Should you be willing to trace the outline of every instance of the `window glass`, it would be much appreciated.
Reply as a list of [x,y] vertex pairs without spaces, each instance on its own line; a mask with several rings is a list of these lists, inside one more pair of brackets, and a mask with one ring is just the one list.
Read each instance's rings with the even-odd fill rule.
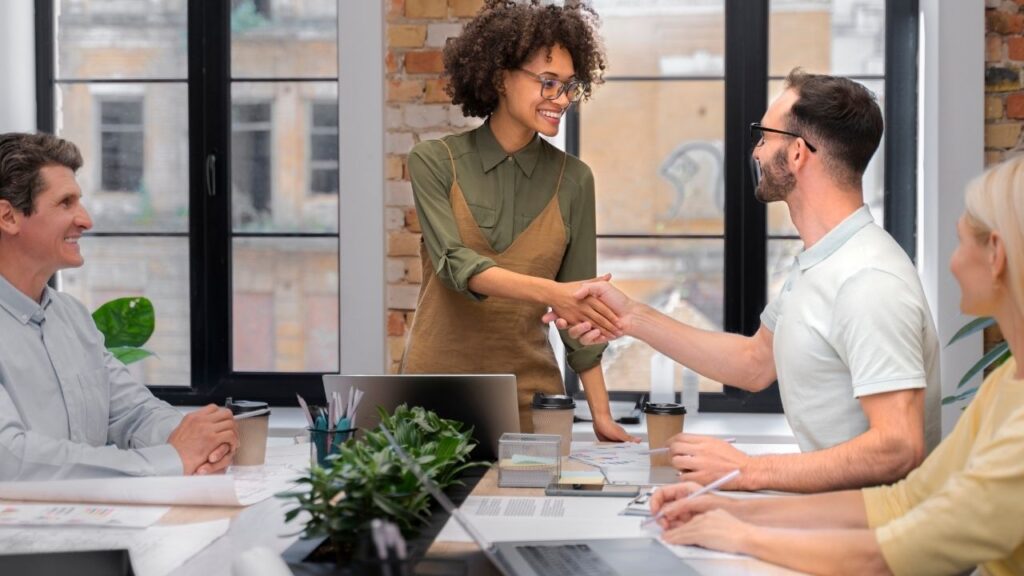
[[332,78],[337,76],[337,0],[274,1],[270,0],[231,0],[231,69],[233,78]]
[[683,2],[676,0],[594,0],[593,5],[601,18],[600,32],[607,46],[608,66],[607,74],[611,76],[671,76],[724,77],[725,33],[724,0],[690,0]]
[[76,175],[94,222],[94,231],[105,233],[187,233],[189,212],[187,90],[185,83],[73,83],[56,85],[58,135],[75,143],[83,154],[84,164]]
[[56,75],[58,79],[134,79],[185,78],[187,74],[187,0],[61,0],[55,3],[56,19]]
[[[611,239],[598,239],[598,270],[602,273],[612,273],[614,284],[630,296],[677,320],[702,329],[720,331],[723,323],[723,292],[724,241],[718,240]],[[609,389],[616,390],[645,391],[649,390],[651,357],[656,352],[650,346],[632,338],[621,338],[610,343],[602,362]],[[700,376],[701,390],[707,392],[721,392],[722,385]],[[677,365],[675,383],[676,390],[681,390],[682,370]]]
[[310,167],[310,193],[324,195],[338,195],[339,176],[338,117],[337,102],[315,102],[311,104],[312,120],[310,148],[311,152]]
[[580,157],[593,169],[597,193],[597,228],[599,234],[722,234],[724,230],[724,81],[629,81],[607,83],[598,89],[593,100],[584,104],[580,112]]
[[884,75],[885,68],[885,0],[771,0],[769,30],[769,74],[775,77],[784,77],[793,68],[799,66],[810,72],[847,76]]
[[139,192],[142,184],[144,147],[144,136],[141,99],[128,101],[110,100],[99,102],[100,110],[101,190],[106,191],[116,191]]
[[336,233],[338,217],[337,83],[316,81],[290,82],[241,82],[232,83],[232,230],[241,233]]
[[337,372],[339,343],[338,288],[338,242],[336,238],[259,238],[248,237],[234,239],[232,255],[232,283],[233,365],[236,372]]

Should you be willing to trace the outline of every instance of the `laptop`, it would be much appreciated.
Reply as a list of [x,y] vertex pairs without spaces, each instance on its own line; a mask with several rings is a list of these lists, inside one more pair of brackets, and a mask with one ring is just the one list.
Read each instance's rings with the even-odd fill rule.
[[352,386],[364,393],[357,414],[354,426],[363,429],[375,429],[380,421],[377,406],[390,413],[399,405],[419,406],[437,413],[440,417],[459,421],[473,428],[473,435],[478,445],[470,455],[473,460],[497,461],[498,457],[499,439],[504,432],[519,433],[518,401],[515,375],[510,374],[466,375],[440,375],[405,374],[401,375],[327,375],[323,377],[325,397],[336,391],[346,398]]
[[543,576],[557,574],[571,574],[575,576],[634,576],[638,574],[658,576],[697,576],[697,572],[653,538],[618,538],[612,539],[502,542],[489,543],[470,521],[406,453],[388,430],[381,428],[384,434],[398,455],[427,490],[473,539],[491,563],[504,576]]

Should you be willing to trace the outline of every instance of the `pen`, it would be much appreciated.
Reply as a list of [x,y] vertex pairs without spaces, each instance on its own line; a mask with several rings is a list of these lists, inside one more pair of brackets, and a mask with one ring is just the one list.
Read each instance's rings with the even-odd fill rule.
[[[728,473],[716,480],[703,487],[684,498],[687,500],[700,496],[721,486],[736,478],[740,475],[740,470],[736,469]],[[664,506],[656,515],[641,522],[641,527],[646,529],[653,526],[659,526],[655,523],[664,516]]]
[[269,407],[264,409],[258,410],[250,412],[240,413],[233,416],[234,420],[240,420],[258,416],[264,415],[270,412]]

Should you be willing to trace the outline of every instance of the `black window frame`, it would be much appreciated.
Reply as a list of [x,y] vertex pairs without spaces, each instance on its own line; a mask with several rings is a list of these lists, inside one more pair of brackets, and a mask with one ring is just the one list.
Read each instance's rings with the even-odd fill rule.
[[[795,239],[799,236],[768,235],[766,206],[756,199],[747,166],[753,145],[749,136],[749,124],[760,121],[767,106],[768,82],[783,79],[768,74],[770,0],[725,0],[725,196],[724,331],[752,336],[760,327],[760,315],[767,302],[767,240]],[[916,257],[917,120],[919,0],[885,0],[885,100],[886,136],[884,144],[884,226],[914,261]],[[722,393],[700,393],[700,412],[781,413],[782,407],[777,382],[755,394],[727,385]],[[580,109],[572,107],[566,117],[566,152],[580,156]],[[609,76],[606,81],[701,81],[709,78],[686,76]],[[581,397],[578,376],[567,368],[565,381],[568,392]],[[638,401],[645,393],[633,391],[611,391],[610,399]],[[628,235],[632,238],[671,240],[689,235]],[[853,80],[881,80],[880,76],[856,75]],[[721,239],[720,235],[701,235],[697,238]],[[598,233],[598,239],[622,237]]]
[[[150,386],[155,395],[179,406],[223,402],[226,397],[240,397],[293,406],[296,392],[311,401],[323,400],[322,372],[239,372],[232,370],[232,239],[250,236],[264,238],[332,238],[340,242],[340,233],[246,233],[233,231],[230,199],[231,119],[231,82],[338,82],[337,74],[328,77],[270,78],[231,77],[231,1],[187,0],[189,143],[189,195],[190,307],[191,381],[188,386]],[[55,83],[69,82],[153,84],[162,82],[182,83],[182,79],[57,79],[55,66],[56,40],[54,0],[34,0],[35,26],[37,129],[41,132],[55,133]],[[91,233],[97,236],[184,236],[184,233]]]

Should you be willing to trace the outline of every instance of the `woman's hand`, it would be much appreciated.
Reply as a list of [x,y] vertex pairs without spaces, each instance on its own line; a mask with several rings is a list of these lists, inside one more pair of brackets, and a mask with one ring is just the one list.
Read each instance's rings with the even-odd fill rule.
[[585,322],[596,329],[607,338],[614,338],[622,335],[618,316],[603,302],[596,295],[587,295],[581,298],[577,295],[586,283],[597,281],[607,281],[611,276],[607,274],[601,277],[591,280],[566,283],[553,283],[547,294],[547,300],[554,316],[566,322],[558,327],[566,325],[574,326]]
[[660,524],[664,530],[688,522],[693,518],[711,510],[724,508],[733,503],[732,499],[712,494],[707,494],[691,499],[690,495],[701,489],[703,485],[693,482],[682,482],[674,484],[666,485],[656,490],[651,498],[651,510],[654,515],[661,514]]
[[700,546],[708,549],[731,553],[746,553],[748,540],[756,527],[739,520],[724,510],[716,509],[697,515],[687,522],[674,524],[662,534],[662,540],[671,544]]
[[605,442],[639,442],[640,438],[632,436],[621,426],[612,419],[610,415],[595,417],[593,421],[593,428],[598,441]]

